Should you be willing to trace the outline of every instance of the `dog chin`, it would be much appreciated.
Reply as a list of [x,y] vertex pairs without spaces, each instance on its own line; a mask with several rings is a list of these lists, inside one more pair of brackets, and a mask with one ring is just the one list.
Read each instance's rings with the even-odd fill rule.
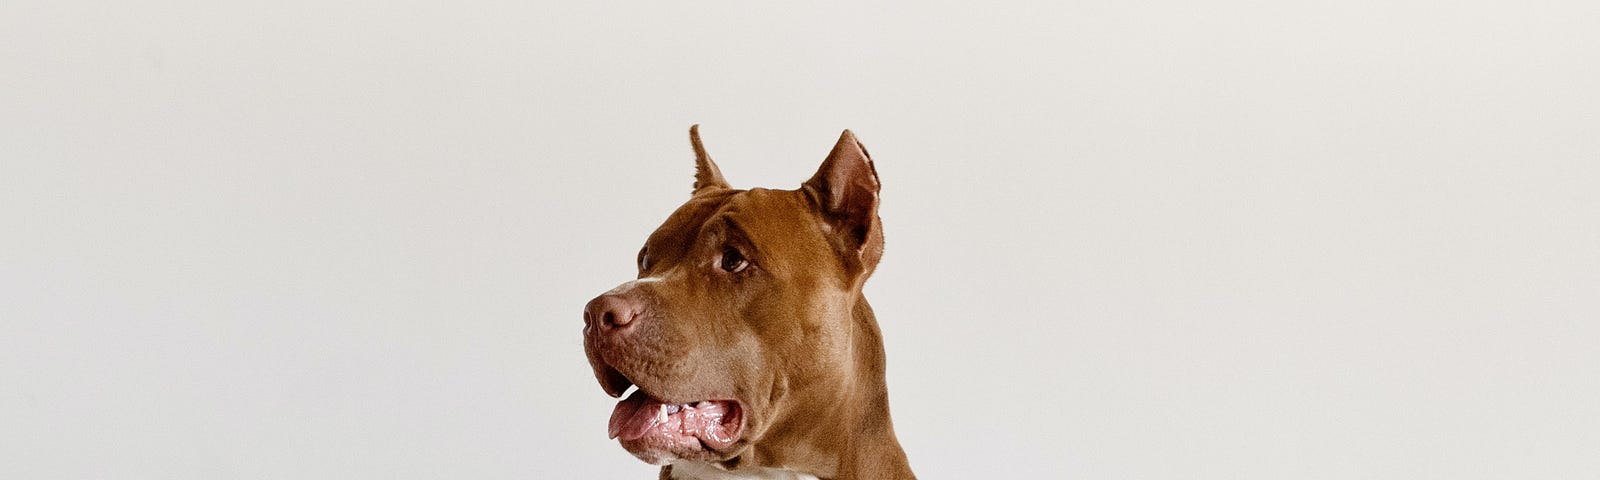
[[724,454],[706,448],[702,445],[678,443],[656,439],[641,438],[636,440],[620,441],[621,446],[637,459],[651,465],[662,466],[687,461],[711,464],[718,464],[738,456],[734,454]]

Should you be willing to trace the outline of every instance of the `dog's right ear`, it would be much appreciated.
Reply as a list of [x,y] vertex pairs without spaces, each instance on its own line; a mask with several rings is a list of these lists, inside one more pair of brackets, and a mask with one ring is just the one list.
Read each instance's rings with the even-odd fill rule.
[[693,149],[696,156],[696,168],[695,181],[693,187],[693,194],[699,194],[706,191],[730,188],[729,184],[725,181],[719,169],[704,148],[698,132],[698,123],[690,127],[690,137]]

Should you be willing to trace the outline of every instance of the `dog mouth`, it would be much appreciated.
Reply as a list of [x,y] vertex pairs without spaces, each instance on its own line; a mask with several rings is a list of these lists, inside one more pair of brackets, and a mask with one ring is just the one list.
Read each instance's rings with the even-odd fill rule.
[[[739,401],[727,399],[708,399],[679,403],[666,401],[639,387],[616,404],[608,423],[608,438],[619,440],[624,448],[643,461],[654,464],[663,464],[675,459],[716,461],[727,455],[722,454],[739,440],[744,425],[744,409]],[[608,367],[601,380],[602,386],[610,396],[619,397],[636,385],[615,368]]]

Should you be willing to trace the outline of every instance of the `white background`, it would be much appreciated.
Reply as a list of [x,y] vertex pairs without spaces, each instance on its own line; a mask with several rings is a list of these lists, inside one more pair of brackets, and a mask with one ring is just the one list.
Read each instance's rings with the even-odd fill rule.
[[1600,475],[1600,13],[1593,2],[928,2],[897,4],[518,2],[514,3],[0,1],[0,479],[444,478],[655,478],[604,434],[612,402],[593,380],[580,348],[581,305],[633,274],[633,256],[645,237],[690,191],[692,164],[685,129],[695,122],[734,186],[794,187],[810,175],[844,127],[858,132],[881,172],[888,252],[868,291],[888,340],[892,402],[899,436],[921,478],[1274,479],[1593,478]]

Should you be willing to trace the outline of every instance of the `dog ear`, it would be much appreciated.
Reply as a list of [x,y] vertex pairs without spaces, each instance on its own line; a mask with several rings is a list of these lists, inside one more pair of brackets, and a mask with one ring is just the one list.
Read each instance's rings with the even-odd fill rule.
[[862,268],[870,273],[881,256],[883,243],[878,213],[880,182],[868,152],[851,131],[845,130],[814,176],[802,186],[816,203],[823,216],[825,229],[851,269]]
[[710,190],[730,188],[729,184],[725,181],[719,169],[704,148],[698,132],[698,123],[690,127],[690,137],[693,149],[696,156],[696,168],[695,181],[693,185],[693,193],[698,194],[704,191]]

